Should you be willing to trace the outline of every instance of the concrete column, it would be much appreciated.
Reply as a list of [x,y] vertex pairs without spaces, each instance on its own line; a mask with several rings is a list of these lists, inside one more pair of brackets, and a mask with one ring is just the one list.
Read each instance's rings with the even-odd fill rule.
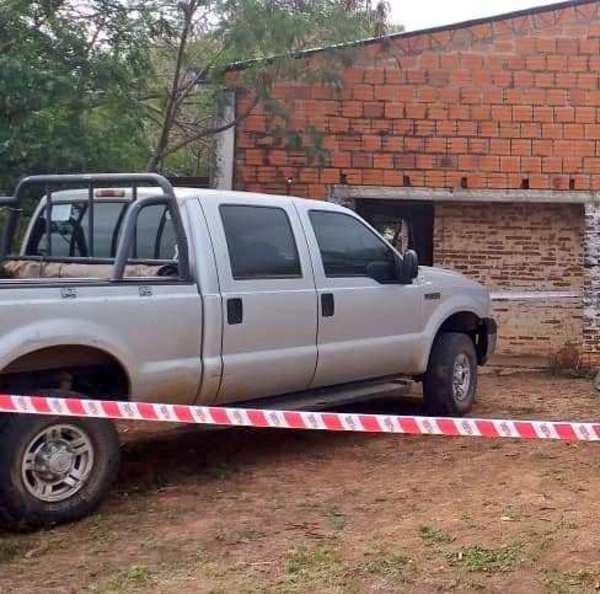
[[583,300],[583,363],[590,367],[600,367],[600,205],[595,202],[587,202],[585,206],[584,241],[584,277]]

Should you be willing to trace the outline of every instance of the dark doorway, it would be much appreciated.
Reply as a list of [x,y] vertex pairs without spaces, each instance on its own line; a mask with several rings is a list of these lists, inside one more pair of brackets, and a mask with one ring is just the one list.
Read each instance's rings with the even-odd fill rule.
[[357,212],[374,227],[397,249],[402,253],[408,249],[412,249],[416,251],[419,257],[419,263],[426,265],[433,266],[433,239],[434,209],[432,204],[400,202],[393,200],[365,200],[357,200]]

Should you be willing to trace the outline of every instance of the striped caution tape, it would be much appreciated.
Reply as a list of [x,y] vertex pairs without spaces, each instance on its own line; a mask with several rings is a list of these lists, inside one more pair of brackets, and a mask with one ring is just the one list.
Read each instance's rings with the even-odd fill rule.
[[288,429],[425,435],[582,441],[600,441],[600,423],[590,422],[576,422],[432,417],[323,412],[310,412],[167,404],[79,399],[66,399],[40,396],[0,395],[0,412],[11,413],[52,415],[123,420],[137,420],[205,425]]

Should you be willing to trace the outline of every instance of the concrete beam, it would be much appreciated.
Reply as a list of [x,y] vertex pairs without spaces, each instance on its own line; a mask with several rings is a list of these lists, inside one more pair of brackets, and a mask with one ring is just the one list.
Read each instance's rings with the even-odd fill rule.
[[332,190],[331,201],[342,204],[351,204],[358,199],[371,199],[430,202],[490,203],[510,203],[537,204],[541,203],[554,204],[600,204],[600,193],[588,191],[558,191],[536,190],[501,190],[435,189],[419,187],[356,186],[346,185],[335,185]]

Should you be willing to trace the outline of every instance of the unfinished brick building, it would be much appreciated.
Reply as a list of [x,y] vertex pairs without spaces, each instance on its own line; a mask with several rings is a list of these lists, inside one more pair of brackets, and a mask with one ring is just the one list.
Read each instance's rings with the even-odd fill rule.
[[[495,308],[501,331],[500,353],[554,358],[557,353],[576,352],[582,363],[600,365],[600,310],[596,301],[600,282],[600,52],[600,1],[579,0],[430,30],[401,34],[355,43],[354,62],[341,73],[343,85],[280,84],[275,94],[292,110],[291,128],[302,135],[319,133],[327,158],[318,163],[307,152],[292,149],[273,134],[271,117],[258,109],[223,141],[221,186],[272,193],[286,193],[339,202],[357,210],[384,233],[417,248],[423,263],[456,269],[487,284],[496,294]],[[310,63],[332,48],[306,52],[299,58]],[[245,110],[250,98],[238,91],[236,110]],[[227,170],[228,150],[232,167]]]

